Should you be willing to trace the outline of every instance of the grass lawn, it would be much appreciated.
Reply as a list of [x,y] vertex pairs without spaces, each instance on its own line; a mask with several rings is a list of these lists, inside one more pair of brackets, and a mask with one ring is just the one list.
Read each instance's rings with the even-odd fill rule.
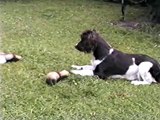
[[[140,30],[132,30],[115,26],[111,24],[111,21],[115,21],[119,19],[121,15],[120,9],[120,5],[96,0],[31,0],[27,2],[0,2],[0,19],[1,51],[6,52],[13,52],[23,56],[23,60],[18,62],[5,64],[1,66],[1,116],[3,116],[3,120],[160,120],[160,85],[156,84],[147,86],[132,86],[129,81],[121,80],[108,80],[104,81],[93,77],[83,77],[76,75],[70,75],[68,78],[52,87],[45,84],[45,75],[51,71],[60,71],[64,69],[69,70],[72,64],[79,64],[81,65],[89,63],[91,55],[82,54],[74,49],[74,45],[78,42],[80,34],[87,29],[96,29],[113,47],[125,52],[134,53],[141,53],[149,55],[160,61],[160,26],[157,25],[156,27],[144,25]],[[127,18],[129,20],[141,20],[141,16],[144,16],[144,10],[139,8],[132,7],[128,7]]]

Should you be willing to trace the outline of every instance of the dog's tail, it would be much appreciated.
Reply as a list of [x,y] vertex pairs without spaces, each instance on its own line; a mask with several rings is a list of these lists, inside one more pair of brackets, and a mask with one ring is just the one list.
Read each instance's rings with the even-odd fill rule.
[[155,78],[158,83],[160,83],[160,62],[158,65],[158,70],[156,74],[155,73]]
[[153,63],[153,65],[149,71],[150,72],[152,76],[158,84],[159,82],[160,84],[160,63],[157,62],[159,61],[155,61],[155,60],[150,63]]

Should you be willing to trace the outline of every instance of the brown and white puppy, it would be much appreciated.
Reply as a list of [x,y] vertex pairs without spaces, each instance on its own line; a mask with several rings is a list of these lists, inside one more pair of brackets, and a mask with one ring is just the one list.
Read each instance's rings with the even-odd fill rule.
[[80,42],[74,47],[78,50],[85,53],[93,53],[94,60],[92,60],[91,65],[87,65],[83,66],[72,65],[72,68],[76,69],[75,70],[71,70],[71,73],[76,74],[78,74],[82,76],[93,76],[95,75],[102,79],[107,79],[108,77],[117,78],[121,78],[133,81],[130,83],[135,85],[146,84],[150,84],[154,82],[160,82],[160,64],[154,59],[146,55],[138,54],[128,54],[112,48],[95,30],[86,30],[81,34],[81,38]]

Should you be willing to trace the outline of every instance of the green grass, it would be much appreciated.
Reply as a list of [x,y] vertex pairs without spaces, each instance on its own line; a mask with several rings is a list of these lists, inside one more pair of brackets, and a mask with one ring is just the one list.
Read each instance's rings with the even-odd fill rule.
[[[66,79],[51,87],[45,84],[45,75],[51,71],[60,71],[64,69],[69,70],[72,64],[88,64],[91,56],[79,52],[74,49],[74,45],[78,42],[80,33],[87,29],[96,29],[113,47],[125,52],[134,53],[141,53],[149,55],[160,61],[160,47],[159,26],[148,26],[144,24],[144,27],[139,30],[130,30],[111,25],[111,21],[117,21],[121,15],[120,10],[120,5],[91,0],[43,0],[35,1],[21,2],[0,2],[0,14],[1,36],[2,40],[1,51],[8,52],[13,52],[23,56],[23,60],[15,63],[6,64],[1,66],[1,74],[2,78],[1,83],[1,110],[4,120],[86,120],[159,120],[160,116],[160,93],[160,85],[156,84],[148,86],[132,86],[129,81],[121,80],[109,80],[105,81],[92,77],[83,77],[75,75],[71,75]],[[134,20],[138,17],[144,15],[143,10],[139,8],[128,7],[127,19]]]

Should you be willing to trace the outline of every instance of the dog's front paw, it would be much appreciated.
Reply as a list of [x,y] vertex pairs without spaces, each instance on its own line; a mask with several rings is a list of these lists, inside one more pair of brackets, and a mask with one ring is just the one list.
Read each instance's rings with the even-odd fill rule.
[[81,66],[73,65],[71,67],[78,70],[81,70],[83,68]]
[[132,81],[131,84],[136,85],[140,85],[140,81]]
[[80,70],[70,70],[70,73],[78,75],[76,74],[80,74],[79,71]]

